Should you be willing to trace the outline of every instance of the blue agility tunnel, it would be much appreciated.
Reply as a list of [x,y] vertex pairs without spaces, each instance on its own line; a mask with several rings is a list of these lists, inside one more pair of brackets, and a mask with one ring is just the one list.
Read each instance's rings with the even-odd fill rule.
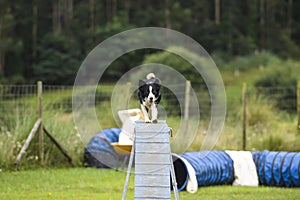
[[96,134],[90,141],[85,149],[84,154],[84,161],[85,165],[89,167],[106,168],[118,168],[119,165],[124,156],[121,156],[116,153],[111,145],[111,143],[118,142],[119,136],[121,129],[117,128],[112,128],[110,129],[106,129]]
[[207,186],[218,185],[231,184],[234,179],[234,173],[233,162],[229,155],[223,151],[203,151],[199,152],[191,152],[180,155],[187,160],[193,167],[195,169],[198,186]]
[[198,186],[208,186],[219,185],[232,184],[234,177],[234,171],[233,162],[229,155],[224,151],[201,151],[199,152],[191,152],[185,153],[179,156],[173,157],[174,165],[178,187],[179,191],[184,189],[188,182],[188,178],[189,174],[187,168],[186,161],[192,166],[195,171],[196,178],[197,180]]
[[[245,182],[255,176],[258,185],[257,177],[258,177],[260,185],[286,187],[300,187],[300,152],[286,152],[266,151],[248,152],[249,156],[246,163],[245,156],[245,152],[238,152],[241,156],[235,157],[233,153],[229,151],[202,151],[198,152],[188,152],[180,155],[172,154],[178,189],[180,191],[186,188],[189,192],[194,192],[198,189],[194,187],[203,186],[207,186],[233,184],[238,180]],[[117,128],[113,128],[104,130],[98,133],[91,139],[84,152],[84,162],[88,167],[109,168],[117,168],[122,165],[125,166],[126,156],[117,154],[111,144],[118,141],[121,129]],[[244,164],[248,170],[250,164],[253,165],[253,173],[238,168]],[[243,180],[243,175],[248,175]]]
[[263,185],[268,186],[291,187],[300,187],[300,152],[286,152],[266,151],[261,152],[252,152],[254,162],[256,166],[260,184]]

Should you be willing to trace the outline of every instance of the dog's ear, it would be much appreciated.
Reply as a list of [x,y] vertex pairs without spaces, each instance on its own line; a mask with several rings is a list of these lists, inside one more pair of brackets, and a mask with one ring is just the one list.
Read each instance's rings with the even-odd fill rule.
[[159,90],[160,90],[160,84],[156,83],[154,83],[156,89]]
[[159,103],[161,99],[161,95],[160,93],[156,101],[155,102],[156,104],[160,104]]
[[155,79],[154,84],[159,91],[160,88],[160,83],[161,83],[159,79]]
[[141,87],[145,85],[146,84],[145,81],[141,80],[139,80],[139,87]]
[[159,84],[160,84],[160,81],[157,77],[154,82],[154,83]]

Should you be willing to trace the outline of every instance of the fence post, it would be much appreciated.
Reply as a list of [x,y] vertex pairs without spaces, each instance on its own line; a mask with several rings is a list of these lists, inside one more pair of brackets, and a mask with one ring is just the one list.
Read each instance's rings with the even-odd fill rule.
[[41,119],[38,119],[35,123],[26,140],[19,153],[15,162],[15,166],[17,170],[18,169],[19,165],[20,162],[27,149],[28,148],[31,141],[32,140],[41,124]]
[[185,93],[185,100],[184,115],[184,131],[187,132],[188,130],[188,125],[189,115],[190,99],[190,93],[191,83],[188,79],[186,82]]
[[247,90],[247,84],[245,83],[243,83],[242,95],[243,109],[243,144],[242,148],[245,152],[246,148],[246,134],[247,118],[247,98],[246,94]]
[[124,97],[125,101],[129,102],[125,105],[127,106],[126,109],[129,109],[130,105],[129,104],[131,95],[132,95],[131,91],[132,83],[131,82],[127,82],[126,85],[125,91],[126,89],[125,93],[125,97],[124,95],[125,99]]
[[297,84],[297,111],[298,115],[297,113],[298,117],[298,122],[297,127],[300,132],[300,79]]
[[38,97],[38,112],[39,118],[41,121],[39,132],[39,152],[40,162],[43,167],[44,163],[44,147],[43,130],[43,109],[42,104],[43,88],[42,81],[38,81],[37,83],[38,89],[37,87]]

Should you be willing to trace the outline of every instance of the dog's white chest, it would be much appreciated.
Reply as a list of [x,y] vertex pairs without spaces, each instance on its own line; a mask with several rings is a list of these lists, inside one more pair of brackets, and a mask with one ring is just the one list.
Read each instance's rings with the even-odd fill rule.
[[149,110],[151,108],[152,104],[146,100],[144,103],[144,104]]

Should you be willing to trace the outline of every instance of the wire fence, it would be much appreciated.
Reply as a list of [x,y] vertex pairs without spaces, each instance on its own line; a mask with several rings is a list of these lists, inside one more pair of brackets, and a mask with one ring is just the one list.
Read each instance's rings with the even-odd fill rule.
[[[32,113],[37,113],[37,85],[0,85],[0,122],[5,119],[6,114],[13,115],[14,112],[20,112],[25,114]],[[262,88],[248,87],[246,92],[248,101],[248,104],[255,104],[259,99],[264,98],[276,109],[284,111],[290,114],[297,114],[297,86],[292,86],[290,87],[275,87]],[[65,112],[72,112],[72,98],[73,86],[49,85],[43,85],[43,95],[44,111],[50,110],[52,111],[59,110]],[[162,104],[169,115],[182,116],[184,111],[177,107],[180,107],[178,98],[185,98],[185,83],[176,87],[182,87],[182,92],[175,94],[170,90],[166,88],[162,88]],[[227,113],[228,115],[237,113],[243,108],[242,95],[242,86],[231,87],[226,88],[227,98],[226,96]],[[210,99],[210,95],[205,85],[192,85],[197,97],[199,109],[200,107],[201,117],[209,119],[211,106]],[[109,107],[112,94],[113,85],[106,85],[108,86],[98,88],[95,94],[95,105],[89,105],[92,106],[99,105],[106,102]],[[133,101],[137,101],[134,105],[139,106],[138,100],[133,93]],[[191,103],[188,110],[192,111],[196,109]],[[87,95],[87,90],[83,90],[81,95],[83,96]]]
[[[38,110],[37,85],[0,85],[0,126],[18,115],[19,118],[29,114],[38,115]],[[270,87],[264,88],[248,87],[246,91],[247,101],[248,106],[250,105],[254,106],[262,100],[270,106],[271,105],[275,109],[287,112],[288,114],[295,115],[297,112],[297,86],[293,86],[289,87]],[[73,86],[59,85],[43,85],[43,112],[51,111],[52,112],[58,111],[68,113],[72,113],[72,102]],[[186,103],[186,91],[183,89],[175,94],[167,88],[162,88],[162,100],[161,105],[166,112],[167,116],[183,116],[186,111],[184,109],[185,106],[181,104],[178,98],[184,99]],[[198,114],[194,111],[200,109],[201,120],[210,120],[211,102],[209,93],[205,85],[192,85],[191,88],[195,91],[198,102],[189,104],[189,115]],[[226,88],[226,96],[227,116],[231,116],[241,114],[243,111],[242,86],[238,87],[239,86],[231,87]],[[95,106],[99,105],[106,106],[110,106],[109,102],[111,101],[112,95],[113,85],[108,85],[97,88],[95,95],[95,104],[90,106]],[[139,102],[136,96],[136,90],[131,94],[133,103],[129,105],[139,108]],[[89,94],[88,90],[82,90],[81,96],[83,97]],[[175,86],[178,87],[185,88],[185,84]]]

